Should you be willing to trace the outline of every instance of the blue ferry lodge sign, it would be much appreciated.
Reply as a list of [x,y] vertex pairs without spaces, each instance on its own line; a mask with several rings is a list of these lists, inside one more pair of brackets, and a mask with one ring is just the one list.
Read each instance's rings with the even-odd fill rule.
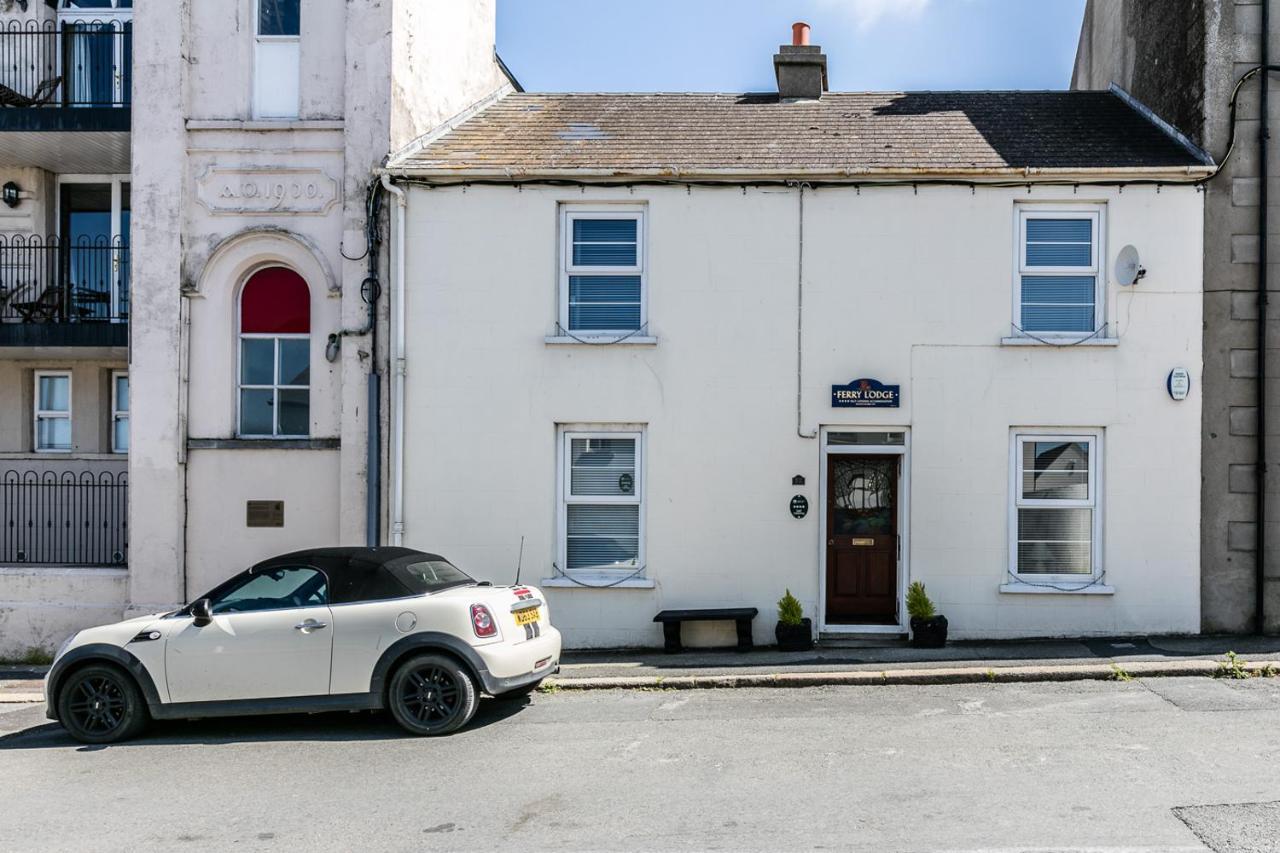
[[832,407],[837,408],[888,407],[897,408],[900,403],[900,385],[886,385],[875,379],[863,378],[852,381],[846,385],[832,385]]

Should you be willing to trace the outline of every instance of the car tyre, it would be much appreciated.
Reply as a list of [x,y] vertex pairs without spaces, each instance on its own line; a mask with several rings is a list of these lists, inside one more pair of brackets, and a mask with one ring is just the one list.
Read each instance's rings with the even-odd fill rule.
[[396,722],[410,734],[428,736],[449,734],[465,726],[473,718],[478,706],[478,691],[470,675],[458,661],[442,654],[421,654],[408,659],[397,668],[388,688],[388,706]]
[[59,720],[69,734],[81,742],[92,744],[107,744],[129,739],[141,733],[149,721],[145,700],[134,679],[118,667],[108,664],[90,664],[74,671],[66,677],[59,691],[57,704]]

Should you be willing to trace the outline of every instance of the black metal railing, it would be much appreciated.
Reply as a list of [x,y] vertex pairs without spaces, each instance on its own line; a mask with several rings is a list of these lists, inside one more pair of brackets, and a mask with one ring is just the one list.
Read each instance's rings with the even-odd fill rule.
[[130,252],[124,238],[87,238],[65,241],[53,236],[0,236],[0,323],[126,322],[129,314]]
[[69,22],[12,21],[0,27],[0,107],[128,107],[130,100],[132,77],[132,21],[95,21]]
[[127,473],[107,471],[64,472],[9,469],[0,478],[0,565],[25,564],[71,566],[122,566],[127,564],[128,543],[127,518]]

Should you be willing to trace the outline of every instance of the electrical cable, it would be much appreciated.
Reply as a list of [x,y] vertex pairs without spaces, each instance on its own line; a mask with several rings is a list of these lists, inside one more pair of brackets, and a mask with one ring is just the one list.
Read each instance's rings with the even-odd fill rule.
[[1106,574],[1105,570],[1088,582],[1075,586],[1064,586],[1056,583],[1033,581],[1028,580],[1023,576],[1016,574],[1011,570],[1006,569],[1007,575],[1016,585],[1046,588],[1062,592],[1080,592],[1092,587],[1104,585]]
[[1085,337],[1068,341],[1056,341],[1039,337],[1033,333],[1021,328],[1017,324],[1011,323],[1012,328],[1024,336],[1045,345],[1057,347],[1070,347],[1080,345],[1102,334],[1109,327],[1109,323],[1103,323],[1097,330]]
[[557,320],[556,324],[557,336],[567,337],[581,344],[595,346],[608,346],[622,343],[629,339],[647,331],[648,322],[642,324],[637,328],[613,340],[593,339],[585,339],[577,336],[565,328]]
[[605,584],[591,584],[578,580],[567,573],[553,561],[552,566],[558,576],[567,580],[575,584],[586,588],[601,589],[615,587],[627,581],[637,577],[645,571],[646,566],[642,565],[633,572],[615,581]]

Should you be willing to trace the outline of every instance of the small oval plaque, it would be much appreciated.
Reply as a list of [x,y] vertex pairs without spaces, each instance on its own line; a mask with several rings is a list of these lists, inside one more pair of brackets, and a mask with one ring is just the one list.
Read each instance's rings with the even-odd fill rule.
[[807,498],[802,495],[794,495],[790,501],[789,507],[791,514],[798,519],[804,518],[807,514],[809,509],[809,504]]
[[1185,400],[1189,394],[1190,384],[1190,373],[1185,367],[1175,367],[1168,375],[1166,383],[1167,390],[1171,398],[1176,401]]

